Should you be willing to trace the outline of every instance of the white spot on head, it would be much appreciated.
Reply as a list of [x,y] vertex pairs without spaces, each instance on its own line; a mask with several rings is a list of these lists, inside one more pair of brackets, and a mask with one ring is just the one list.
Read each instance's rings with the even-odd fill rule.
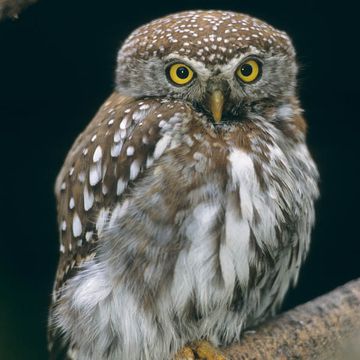
[[62,231],[66,231],[67,225],[65,220],[63,221],[62,221],[61,225],[61,229]]

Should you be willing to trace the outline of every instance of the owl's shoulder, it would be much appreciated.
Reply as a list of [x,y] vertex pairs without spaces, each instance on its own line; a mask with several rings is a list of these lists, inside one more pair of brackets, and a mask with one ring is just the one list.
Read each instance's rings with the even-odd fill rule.
[[175,130],[181,134],[186,123],[199,116],[190,106],[181,101],[171,101],[164,98],[151,98],[138,100],[133,98],[127,97],[115,92],[109,98],[101,107],[91,122],[75,141],[57,178],[55,190],[57,200],[58,220],[60,235],[60,260],[58,268],[56,289],[76,272],[76,268],[85,261],[95,256],[96,245],[103,226],[112,208],[117,204],[122,202],[131,191],[133,184],[144,176],[144,174],[163,153],[177,141],[167,134]]

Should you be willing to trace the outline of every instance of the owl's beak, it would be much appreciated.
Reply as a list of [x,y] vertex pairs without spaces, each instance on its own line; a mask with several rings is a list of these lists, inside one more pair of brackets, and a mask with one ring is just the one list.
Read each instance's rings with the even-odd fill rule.
[[209,107],[214,119],[216,123],[220,122],[222,118],[223,107],[224,103],[224,96],[222,91],[220,90],[215,90],[210,94],[209,101]]

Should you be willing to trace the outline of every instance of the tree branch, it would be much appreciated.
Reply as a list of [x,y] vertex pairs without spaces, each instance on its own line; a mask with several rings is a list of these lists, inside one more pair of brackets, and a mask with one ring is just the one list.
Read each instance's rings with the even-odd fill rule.
[[35,2],[38,0],[0,0],[0,20],[1,20],[7,17],[17,18],[22,9]]
[[338,288],[327,294],[284,313],[262,324],[252,332],[245,333],[240,344],[234,344],[224,350],[227,357],[232,360],[265,360],[310,359],[330,360],[337,359],[360,359],[360,278]]

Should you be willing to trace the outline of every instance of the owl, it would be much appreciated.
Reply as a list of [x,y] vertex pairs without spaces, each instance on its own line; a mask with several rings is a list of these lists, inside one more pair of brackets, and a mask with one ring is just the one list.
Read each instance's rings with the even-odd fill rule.
[[220,347],[240,339],[242,330],[260,322],[278,309],[290,285],[296,283],[301,265],[309,249],[310,234],[314,221],[314,202],[318,196],[318,171],[306,145],[306,125],[298,99],[296,85],[297,67],[294,48],[288,36],[262,21],[243,14],[227,11],[186,11],[161,18],[138,28],[127,38],[118,53],[115,90],[74,143],[57,178],[56,191],[60,240],[60,255],[49,318],[49,346],[52,358],[111,360],[225,359]]

